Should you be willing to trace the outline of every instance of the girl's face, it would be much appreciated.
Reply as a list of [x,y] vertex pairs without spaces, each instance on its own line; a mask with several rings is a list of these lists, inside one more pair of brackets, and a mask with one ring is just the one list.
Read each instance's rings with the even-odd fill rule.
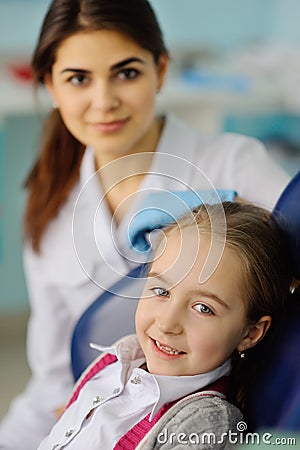
[[167,68],[168,60],[167,56],[162,56],[158,64],[155,64],[152,54],[124,35],[118,32],[109,30],[91,32],[75,34],[64,41],[58,49],[51,76],[46,76],[45,83],[59,109],[66,126],[73,135],[81,142],[92,147],[101,159],[112,159],[136,152],[154,151],[157,141],[157,129],[154,118],[155,95],[162,85]]
[[[201,236],[200,249],[195,253],[195,242],[188,230],[183,230],[184,244],[180,250],[180,236],[178,231],[168,235],[165,248],[153,263],[136,314],[136,330],[138,338],[145,355],[149,372],[162,375],[183,376],[205,373],[219,366],[228,359],[236,348],[242,351],[253,345],[259,334],[259,328],[251,327],[247,325],[243,293],[246,288],[243,284],[240,266],[242,261],[226,246],[221,260],[214,273],[206,282],[199,284],[199,277],[210,246],[210,238]],[[193,256],[195,254],[195,261],[192,267]]]

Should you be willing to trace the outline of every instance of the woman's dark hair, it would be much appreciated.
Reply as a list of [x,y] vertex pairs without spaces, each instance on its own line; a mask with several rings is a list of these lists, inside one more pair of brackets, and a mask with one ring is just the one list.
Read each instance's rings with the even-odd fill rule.
[[[202,205],[195,209],[173,225],[165,229],[165,235],[175,229],[182,229],[196,224],[200,235],[214,236],[214,239],[224,239],[226,247],[234,252],[240,260],[240,271],[237,275],[241,281],[244,294],[243,300],[246,306],[248,324],[254,324],[263,316],[271,316],[272,323],[265,337],[255,346],[245,352],[245,358],[240,359],[237,350],[232,357],[232,371],[230,379],[229,400],[240,408],[248,420],[249,396],[253,392],[257,373],[262,370],[272,343],[273,335],[277,331],[280,320],[284,314],[290,286],[293,280],[290,255],[282,234],[276,225],[270,213],[263,209],[246,203],[237,203],[225,202],[221,205]],[[224,230],[224,217],[225,219],[225,233]]]
[[[113,30],[124,34],[153,55],[154,60],[157,64],[161,55],[168,53],[164,43],[162,33],[155,15],[147,0],[54,0],[49,8],[43,23],[37,45],[32,58],[32,66],[35,84],[44,84],[46,75],[51,73],[58,49],[65,39],[77,33],[101,30]],[[25,185],[29,192],[24,221],[25,231],[25,237],[30,238],[34,250],[39,251],[42,237],[45,230],[50,221],[56,216],[79,177],[79,170],[84,151],[84,145],[75,139],[64,125],[58,110],[53,110],[49,115],[43,130],[40,154],[27,179]]]

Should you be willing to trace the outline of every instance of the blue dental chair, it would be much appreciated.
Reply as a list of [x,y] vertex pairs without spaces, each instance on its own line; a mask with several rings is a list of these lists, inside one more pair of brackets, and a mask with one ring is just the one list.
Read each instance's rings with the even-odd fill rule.
[[134,333],[135,328],[135,324],[134,320],[138,299],[141,295],[145,280],[142,275],[145,273],[145,265],[140,265],[129,273],[129,274],[114,285],[112,292],[106,291],[94,301],[81,317],[75,327],[73,334],[71,345],[71,362],[74,379],[77,380],[90,363],[98,356],[99,352],[96,351],[88,344],[93,343],[108,346],[123,336]]
[[[274,343],[274,351],[270,356],[267,369],[264,373],[258,374],[257,389],[251,406],[255,429],[300,430],[300,287],[291,296],[291,307],[283,321],[280,336]],[[75,327],[72,341],[71,352],[72,369],[75,381],[98,354],[88,346],[90,342],[108,345],[123,336],[134,332],[134,316],[138,298],[143,289],[144,283],[145,266],[141,265],[128,274],[126,278],[119,281],[112,290],[119,295],[106,292],[99,297],[85,312]],[[295,276],[300,281],[300,170],[291,181],[282,194],[274,209],[273,214],[283,233],[290,250]]]
[[[254,419],[254,425],[255,429],[300,430],[300,291],[299,287],[295,292],[290,294],[289,306],[283,319],[278,333],[273,342],[273,348],[268,358],[266,370],[261,374],[257,374],[258,378],[251,408],[251,414]],[[295,278],[300,281],[300,170],[291,181],[282,194],[274,209],[273,214],[286,239],[291,255]]]

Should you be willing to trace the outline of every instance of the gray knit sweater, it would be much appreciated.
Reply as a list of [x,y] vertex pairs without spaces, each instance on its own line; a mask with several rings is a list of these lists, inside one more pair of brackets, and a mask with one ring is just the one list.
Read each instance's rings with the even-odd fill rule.
[[239,432],[237,426],[238,422],[243,420],[242,416],[239,410],[225,399],[224,395],[215,392],[207,391],[203,391],[184,398],[178,402],[165,413],[145,437],[136,449],[151,450],[206,449],[226,449],[233,448],[235,442],[239,442]]

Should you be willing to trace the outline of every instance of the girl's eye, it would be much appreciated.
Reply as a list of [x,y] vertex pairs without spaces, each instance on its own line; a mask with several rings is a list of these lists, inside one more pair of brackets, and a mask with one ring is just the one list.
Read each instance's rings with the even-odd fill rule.
[[202,303],[199,303],[194,306],[194,308],[195,310],[203,314],[209,315],[213,315],[213,311],[206,305]]
[[81,74],[77,74],[72,76],[67,80],[72,84],[72,85],[77,86],[81,85],[86,84],[88,80],[86,76],[87,75]]
[[118,73],[117,75],[119,79],[124,80],[132,80],[137,78],[140,74],[140,73],[138,70],[130,68],[126,69],[124,69],[119,72]]
[[153,291],[155,295],[156,296],[160,297],[164,297],[168,298],[169,296],[169,291],[162,289],[164,288],[157,287],[155,287],[150,290]]

